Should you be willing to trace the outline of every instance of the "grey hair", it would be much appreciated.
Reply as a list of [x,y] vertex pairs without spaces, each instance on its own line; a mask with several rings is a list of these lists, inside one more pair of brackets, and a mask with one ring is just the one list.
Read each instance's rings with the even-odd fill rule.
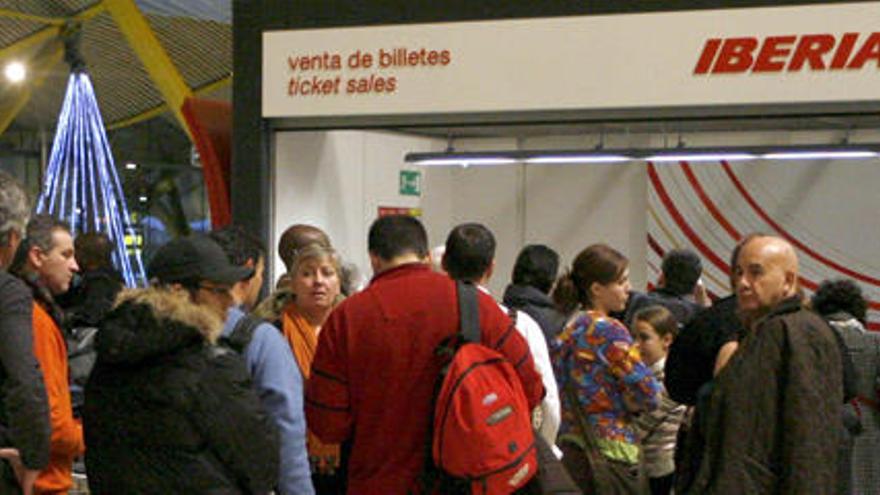
[[11,232],[16,232],[23,238],[26,225],[28,223],[30,210],[28,195],[19,182],[6,172],[0,171],[0,246],[8,246]]

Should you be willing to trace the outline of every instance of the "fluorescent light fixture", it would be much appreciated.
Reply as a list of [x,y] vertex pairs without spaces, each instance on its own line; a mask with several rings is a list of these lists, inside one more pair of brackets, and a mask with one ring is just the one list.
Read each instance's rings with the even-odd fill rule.
[[589,155],[584,154],[567,156],[562,155],[556,156],[552,155],[538,156],[531,158],[526,158],[524,161],[529,164],[565,164],[588,163],[616,163],[630,161],[634,159],[630,157],[619,155]]
[[827,159],[856,159],[871,158],[879,156],[877,152],[864,150],[840,151],[829,150],[827,151],[818,150],[816,151],[798,151],[767,153],[762,155],[761,158],[772,160],[804,160]]
[[473,152],[406,153],[404,162],[427,166],[448,166],[499,165],[519,163],[532,164],[583,164],[622,163],[632,161],[650,161],[655,163],[682,162],[713,162],[757,160],[863,159],[880,157],[880,144],[874,143],[843,145],[738,146],[709,148],[676,148],[576,150],[516,150]]
[[139,200],[141,203],[145,203],[148,201],[148,197],[143,195],[141,195],[140,197],[139,195]]
[[125,164],[125,168],[128,170],[136,170],[138,167],[137,163],[129,162]]
[[475,157],[471,158],[465,157],[460,158],[447,158],[429,159],[417,162],[418,165],[441,166],[460,166],[465,167],[483,165],[497,165],[512,164],[516,162],[516,160],[511,158],[497,157]]
[[677,154],[662,154],[645,157],[643,160],[655,162],[682,162],[680,161],[693,162],[720,161],[740,161],[758,159],[757,155],[745,153],[725,153],[703,154],[696,154],[681,153]]
[[14,83],[18,83],[22,82],[25,78],[27,73],[26,68],[24,64],[18,61],[12,61],[5,66],[4,72],[6,77],[10,82]]

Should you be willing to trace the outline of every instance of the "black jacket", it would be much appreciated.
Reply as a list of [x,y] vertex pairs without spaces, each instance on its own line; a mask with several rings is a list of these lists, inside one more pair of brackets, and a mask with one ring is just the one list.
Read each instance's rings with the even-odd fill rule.
[[46,392],[38,363],[33,353],[32,324],[33,302],[30,289],[20,280],[4,271],[0,271],[0,445],[18,448],[24,464],[31,469],[41,469],[47,465],[49,457],[50,426]]
[[120,272],[112,268],[102,268],[81,272],[78,283],[65,294],[56,298],[59,305],[63,307],[67,315],[67,324],[70,328],[81,327],[97,327],[100,321],[111,309],[117,295],[124,288],[124,282]]
[[566,322],[566,316],[558,310],[550,297],[536,288],[531,286],[510,284],[506,289],[503,298],[504,304],[512,308],[522,310],[534,319],[540,326],[548,343],[561,331]]
[[190,303],[185,296],[158,289],[125,291],[120,297],[120,305],[107,315],[96,338],[97,362],[87,385],[84,421],[87,448],[86,461],[91,492],[97,494],[223,494],[268,493],[276,483],[279,448],[276,429],[262,410],[241,358],[236,353],[211,344],[221,332],[222,322],[215,315]]
[[683,328],[670,347],[665,367],[665,385],[671,398],[677,402],[689,405],[695,405],[697,401],[697,391],[712,379],[717,356],[722,346],[728,342],[739,340],[739,336],[743,329],[742,323],[736,313],[736,297],[732,295],[717,301],[711,307],[700,312]]

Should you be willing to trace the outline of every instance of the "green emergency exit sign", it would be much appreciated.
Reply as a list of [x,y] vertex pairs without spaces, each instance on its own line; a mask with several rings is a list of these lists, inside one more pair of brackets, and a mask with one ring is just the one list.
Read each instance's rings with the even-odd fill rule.
[[399,192],[401,195],[412,196],[421,196],[421,171],[401,170],[399,176]]

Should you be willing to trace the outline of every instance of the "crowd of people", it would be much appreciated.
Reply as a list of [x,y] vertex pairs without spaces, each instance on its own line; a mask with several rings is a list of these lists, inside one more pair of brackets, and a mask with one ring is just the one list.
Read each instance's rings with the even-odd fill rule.
[[[282,235],[277,250],[287,269],[270,296],[260,299],[268,251],[259,239],[236,225],[176,239],[161,247],[147,264],[148,287],[126,288],[113,266],[110,243],[102,233],[76,235],[64,222],[46,215],[30,215],[29,199],[14,178],[0,174],[0,493],[64,494],[71,490],[73,465],[83,458],[90,492],[97,494],[264,494],[549,493],[546,483],[568,484],[574,494],[880,494],[880,396],[880,337],[866,330],[867,302],[853,280],[825,280],[810,300],[800,285],[797,252],[784,238],[755,233],[740,240],[730,256],[730,295],[712,300],[701,283],[701,258],[685,248],[665,252],[660,277],[648,292],[631,290],[628,257],[607,244],[589,244],[567,265],[549,245],[529,245],[522,249],[500,300],[487,289],[495,273],[495,236],[485,225],[467,222],[451,229],[443,246],[431,251],[425,229],[416,217],[382,216],[370,226],[367,242],[373,278],[358,288],[356,269],[341,258],[326,233],[314,225],[294,224]],[[523,411],[500,403],[492,391],[475,399],[493,413],[477,429],[505,428],[508,416],[527,413],[533,445],[505,445],[519,456],[513,473],[497,471],[456,484],[437,457],[437,392],[448,372],[448,342],[480,346],[505,365]],[[472,287],[479,337],[463,340],[462,287]],[[547,448],[536,467],[523,462],[539,445]],[[495,452],[494,447],[473,442],[467,448]]]

